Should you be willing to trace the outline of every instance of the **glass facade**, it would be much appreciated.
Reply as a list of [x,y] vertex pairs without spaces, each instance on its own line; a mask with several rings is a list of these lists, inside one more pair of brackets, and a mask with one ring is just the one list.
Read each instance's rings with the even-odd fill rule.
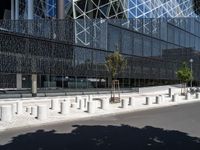
[[[22,73],[22,86],[25,88],[29,88],[31,84],[31,74],[36,73],[38,76],[38,88],[45,88],[49,87],[56,88],[108,88],[109,84],[108,73],[105,67],[105,57],[112,53],[118,47],[121,53],[126,58],[128,63],[126,69],[116,77],[120,80],[120,86],[123,88],[128,88],[140,86],[145,86],[169,84],[178,83],[175,72],[183,61],[189,62],[190,57],[194,59],[193,70],[195,83],[199,82],[199,73],[200,31],[199,29],[200,23],[197,18],[188,18],[164,19],[162,18],[154,19],[139,18],[130,20],[129,24],[134,24],[139,21],[141,25],[148,23],[150,24],[149,28],[157,27],[147,32],[147,28],[143,28],[139,31],[134,28],[134,26],[123,26],[124,20],[115,19],[105,20],[99,33],[99,45],[96,45],[95,40],[91,39],[91,45],[87,46],[78,44],[70,38],[65,38],[64,40],[54,39],[50,37],[34,36],[28,36],[25,34],[2,32],[0,32],[0,39],[1,43],[0,50],[1,51],[0,58],[1,85],[7,87],[16,87],[15,84],[9,84],[10,79],[14,81],[16,77],[12,74],[18,73]],[[52,20],[50,24],[64,25],[62,27],[70,27],[72,28],[67,32],[74,36],[74,20],[67,21],[60,23]],[[59,26],[53,29],[59,33],[65,29]],[[91,36],[95,36],[94,28],[90,28]],[[104,48],[99,48],[99,46],[103,45]],[[37,25],[34,29],[32,30],[37,30]],[[90,24],[91,20],[87,23]]]

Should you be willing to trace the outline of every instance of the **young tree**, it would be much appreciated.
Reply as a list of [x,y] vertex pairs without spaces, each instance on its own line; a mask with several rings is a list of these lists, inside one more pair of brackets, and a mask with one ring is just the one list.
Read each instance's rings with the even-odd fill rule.
[[188,66],[187,66],[186,62],[183,62],[181,67],[180,67],[176,73],[177,74],[177,78],[181,81],[182,86],[181,90],[181,94],[186,94],[186,87],[188,82],[192,80],[193,77],[192,72]]
[[127,63],[123,56],[120,54],[118,50],[116,51],[105,58],[105,64],[106,68],[109,73],[111,79],[111,101],[114,102],[115,102],[115,97],[112,93],[115,92],[112,87],[115,87],[115,85],[112,85],[116,83],[114,82],[117,75],[118,74],[124,69]]

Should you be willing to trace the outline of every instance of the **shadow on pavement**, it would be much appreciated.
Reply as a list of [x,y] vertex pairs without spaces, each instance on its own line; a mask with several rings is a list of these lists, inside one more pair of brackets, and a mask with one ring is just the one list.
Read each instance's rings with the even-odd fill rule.
[[74,125],[75,129],[70,133],[57,133],[53,130],[51,131],[47,131],[39,130],[33,133],[29,133],[15,137],[13,139],[11,142],[5,145],[0,145],[0,150],[189,150],[187,149],[196,150],[200,150],[200,139],[195,137],[190,137],[185,133],[177,131],[164,130],[164,129],[147,126],[143,128],[139,128],[133,127],[127,125],[115,126],[84,126]]

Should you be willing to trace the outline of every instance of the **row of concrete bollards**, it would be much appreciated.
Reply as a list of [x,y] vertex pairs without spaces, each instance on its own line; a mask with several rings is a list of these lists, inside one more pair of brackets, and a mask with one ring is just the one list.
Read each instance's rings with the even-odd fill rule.
[[[92,96],[88,96],[87,98],[79,96],[78,95],[72,103],[69,99],[65,100],[51,100],[50,103],[50,107],[49,106],[45,104],[41,104],[36,106],[28,106],[26,107],[26,111],[31,115],[35,117],[39,120],[44,120],[48,118],[49,110],[50,109],[54,111],[63,115],[66,115],[70,113],[70,109],[76,108],[82,111],[86,111],[91,114],[96,112],[97,108],[97,104],[95,100],[94,100]],[[24,102],[20,101],[10,105],[2,105],[0,108],[0,115],[1,121],[5,121],[9,122],[12,121],[13,117],[15,114],[20,115],[22,115],[24,110],[23,109],[23,103]],[[127,109],[129,106],[133,106],[132,107],[136,106],[135,101],[132,97],[130,97],[121,100],[121,108]],[[145,105],[150,105],[151,103],[155,104],[159,104],[165,99],[164,95],[158,95],[160,96],[156,96],[152,103],[150,97],[146,97],[144,106]],[[110,105],[109,103],[109,99],[107,98],[103,98],[99,101],[101,101],[101,109],[105,111],[109,110]],[[169,91],[169,95],[171,99],[172,103],[179,100],[179,95],[177,94],[172,94],[170,89]],[[185,96],[185,100],[187,100],[191,99],[191,96],[188,92]],[[199,93],[196,93],[195,99],[199,99]]]
[[[155,103],[153,104],[160,104],[161,101],[164,101],[164,96],[162,95],[158,96],[156,96],[155,99]],[[177,94],[172,94],[171,97],[171,102],[175,102],[179,100],[179,95]],[[190,93],[186,93],[185,98],[183,99],[188,100],[192,99],[191,98],[191,94]],[[150,97],[146,97],[145,105],[149,105],[150,103]],[[200,95],[200,93],[196,93],[195,96],[196,99],[199,99]]]
[[[79,109],[84,111],[86,109],[88,113],[95,113],[96,111],[96,102],[92,100],[92,96],[88,96],[88,98],[84,98],[84,99],[80,97],[76,97],[75,100],[76,104],[74,106],[73,103],[72,104],[70,100],[65,100],[60,102],[59,100],[51,100],[50,103],[50,109],[61,114],[65,115],[69,113],[71,107],[72,108],[79,108]],[[22,101],[21,101],[8,105],[2,105],[0,108],[0,117],[1,121],[10,122],[15,114],[20,115],[22,115],[24,110],[22,109],[24,109]],[[27,106],[26,108],[26,112],[35,117],[39,120],[43,120],[47,119],[48,115],[49,108],[48,105],[42,104],[43,105],[33,106]],[[104,110],[108,110],[109,104],[109,100],[103,100],[102,103],[102,109]]]

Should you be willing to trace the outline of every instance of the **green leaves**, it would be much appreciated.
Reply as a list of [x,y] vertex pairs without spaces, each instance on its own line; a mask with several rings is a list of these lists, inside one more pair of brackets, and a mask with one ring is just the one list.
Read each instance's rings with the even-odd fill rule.
[[192,72],[185,62],[184,61],[182,65],[176,73],[178,78],[181,82],[186,83],[192,80],[193,78]]
[[111,54],[105,58],[105,65],[107,69],[108,72],[110,73],[112,78],[115,78],[117,74],[121,72],[125,67],[127,63],[125,59],[123,57],[119,52],[120,51],[116,51],[112,54]]

